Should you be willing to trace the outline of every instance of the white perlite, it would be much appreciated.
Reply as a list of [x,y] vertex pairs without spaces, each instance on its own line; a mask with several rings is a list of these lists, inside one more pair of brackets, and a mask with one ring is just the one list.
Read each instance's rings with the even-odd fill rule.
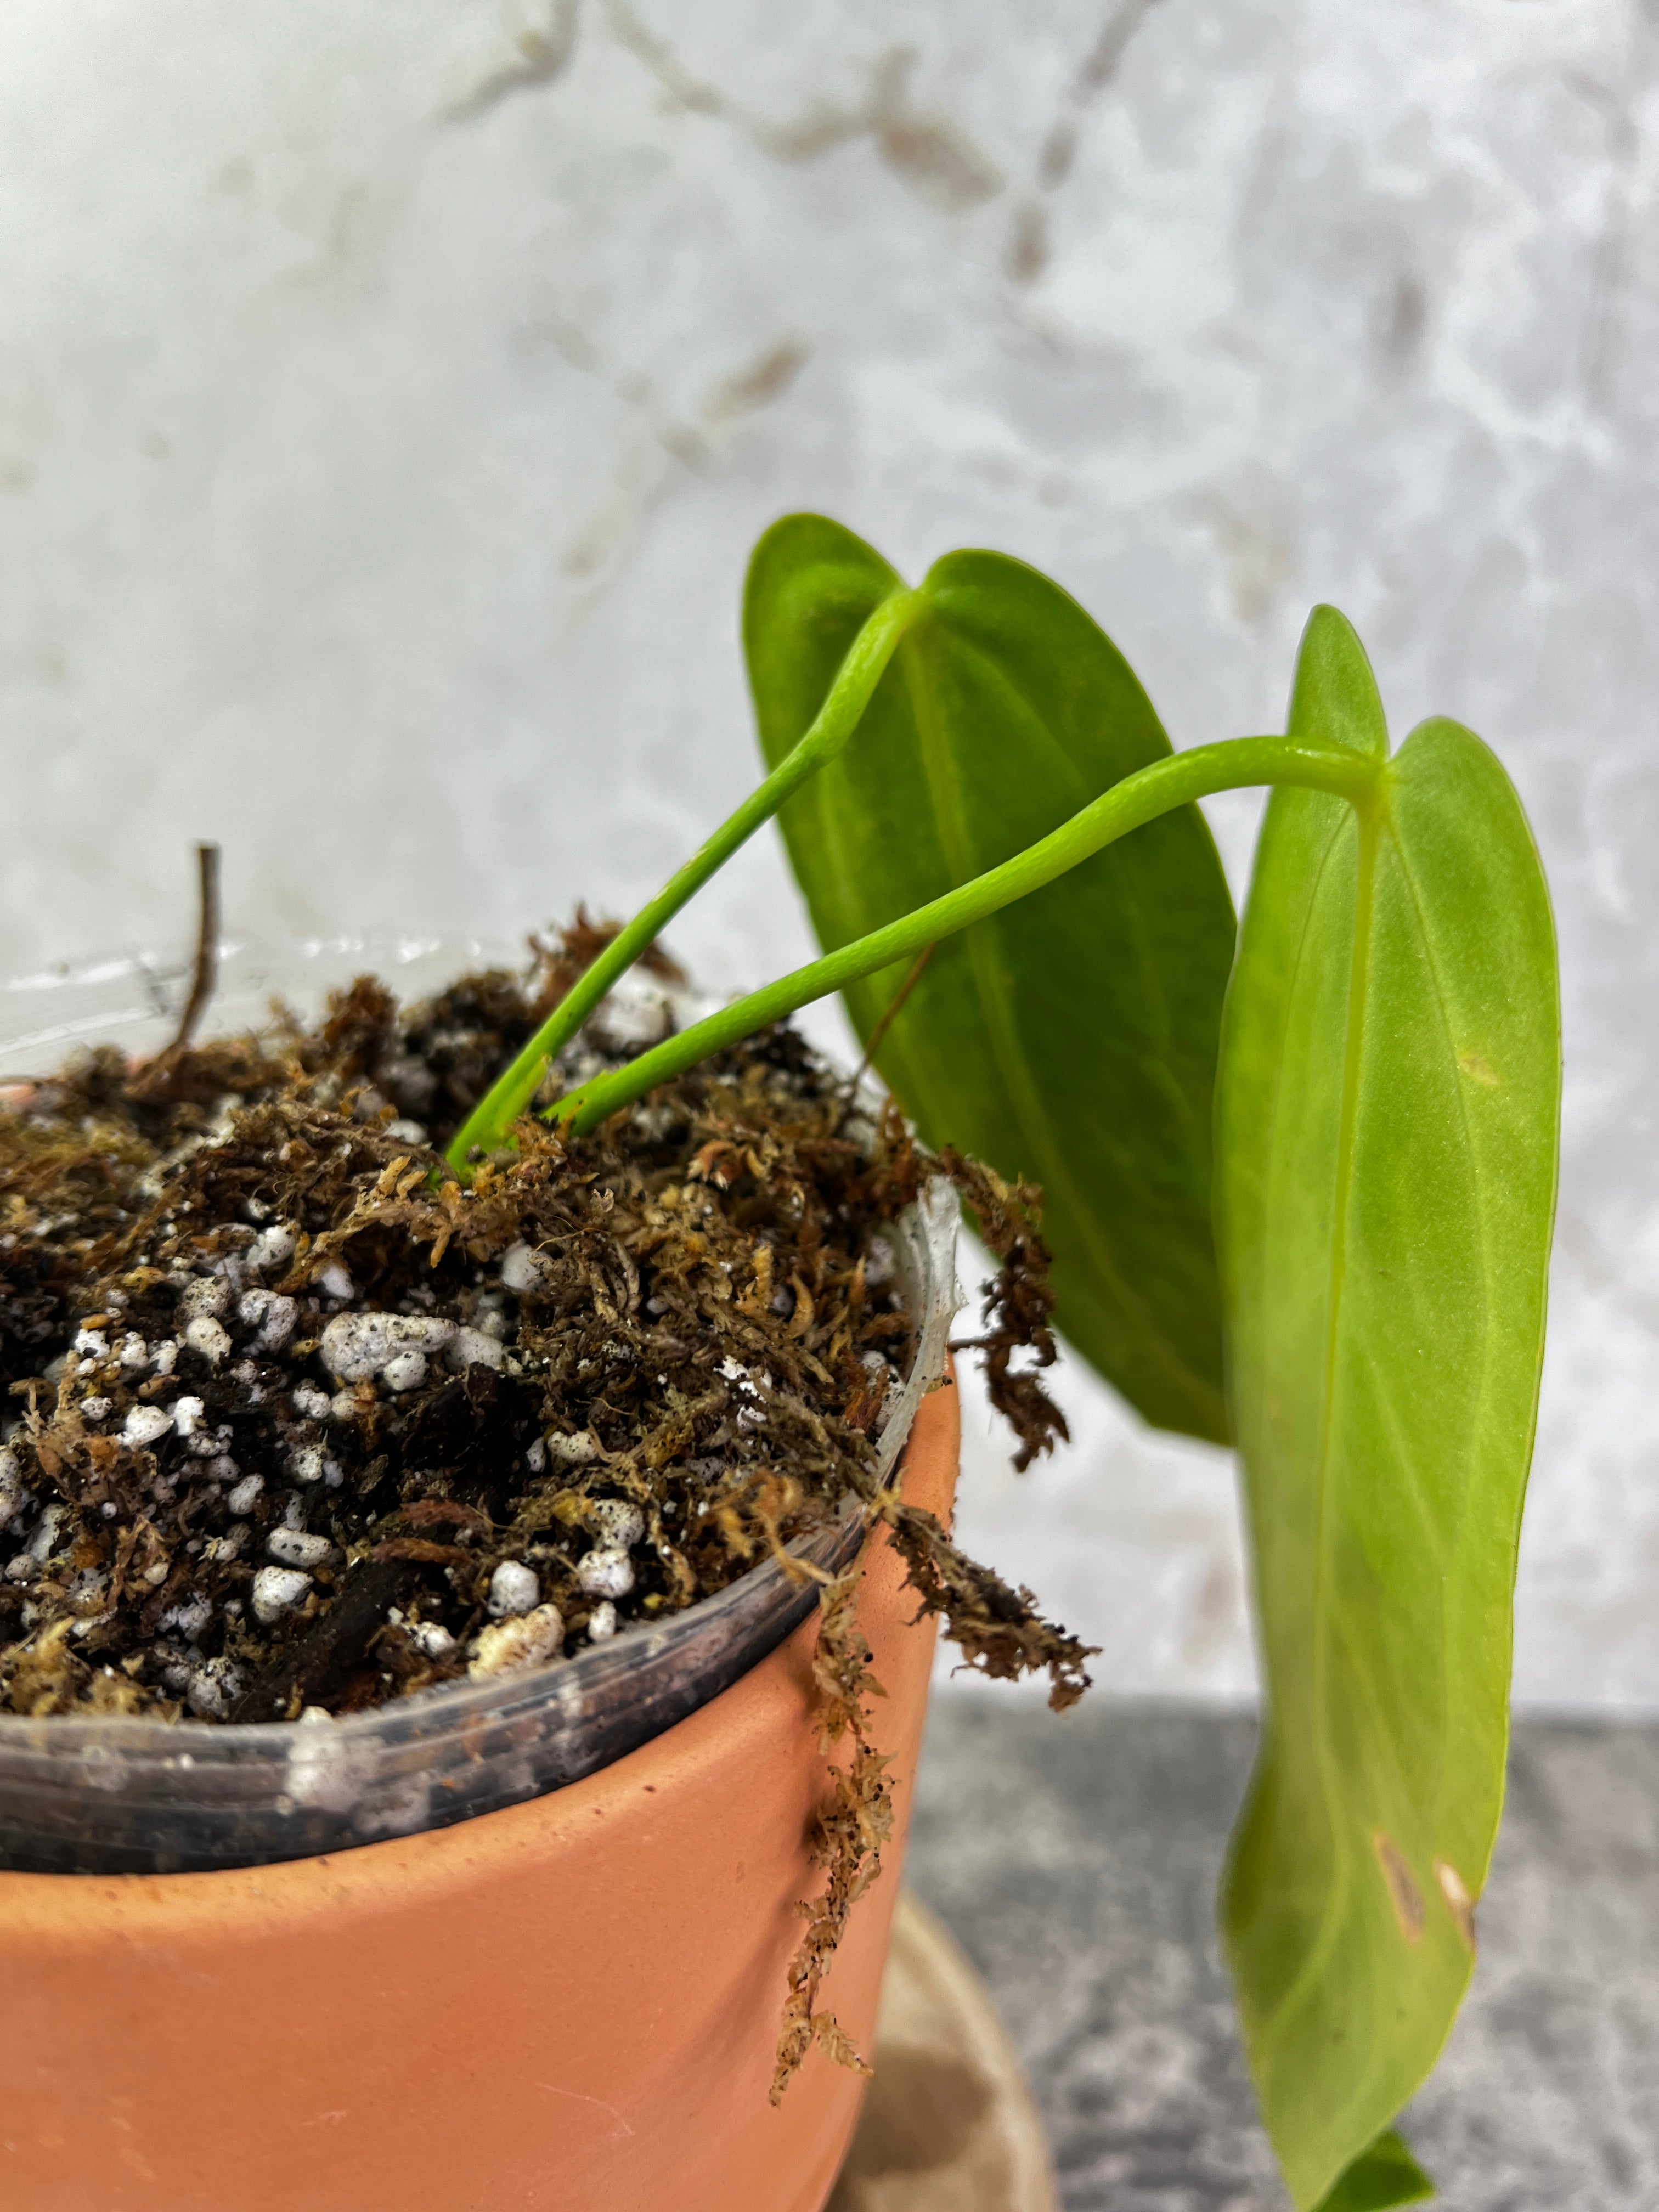
[[592,1642],[598,1643],[610,1640],[616,1635],[617,1627],[617,1616],[615,1604],[606,1601],[598,1605],[590,1616],[587,1626],[587,1635]]
[[321,1447],[317,1445],[301,1447],[291,1455],[289,1465],[295,1481],[307,1486],[313,1485],[323,1480],[329,1463]]
[[[245,1255],[245,1264],[254,1272],[262,1273],[274,1270],[284,1265],[292,1258],[297,1244],[299,1232],[288,1224],[274,1224],[257,1237]],[[247,1301],[246,1297],[241,1304],[246,1307]]]
[[256,1328],[258,1346],[267,1351],[281,1350],[293,1333],[299,1310],[295,1298],[278,1295],[267,1289],[258,1286],[244,1293],[237,1306],[238,1319],[246,1326]]
[[183,1438],[193,1438],[201,1428],[205,1414],[204,1401],[194,1395],[184,1395],[176,1400],[172,1407],[172,1419],[177,1433]]
[[635,1570],[627,1551],[611,1547],[599,1547],[589,1551],[578,1564],[576,1573],[579,1586],[586,1595],[611,1600],[629,1595],[635,1585]]
[[445,1355],[447,1365],[459,1372],[473,1364],[482,1364],[496,1370],[501,1370],[505,1356],[505,1347],[495,1336],[477,1328],[464,1327],[458,1328],[446,1349]]
[[122,1441],[136,1449],[143,1449],[150,1445],[172,1431],[173,1424],[171,1413],[157,1407],[141,1405],[130,1408],[122,1430]]
[[559,1655],[564,1634],[562,1616],[551,1603],[539,1606],[527,1614],[509,1619],[483,1629],[476,1638],[468,1667],[469,1677],[477,1680],[536,1666]]
[[528,1614],[539,1603],[540,1586],[536,1571],[526,1564],[508,1561],[497,1565],[491,1577],[487,1609],[496,1619]]
[[589,1522],[604,1547],[626,1551],[640,1542],[644,1534],[644,1517],[639,1507],[625,1499],[598,1498],[588,1501],[587,1512]]
[[323,1534],[284,1528],[272,1530],[267,1540],[266,1549],[270,1558],[287,1566],[305,1570],[316,1568],[329,1559],[335,1548],[330,1540]]
[[556,1431],[548,1432],[544,1440],[544,1455],[556,1464],[574,1466],[594,1463],[604,1456],[600,1444],[590,1431],[585,1431],[568,1435]]
[[[39,1569],[52,1557],[67,1508],[55,1502],[46,1507],[39,1525],[24,1552],[13,1559],[7,1570],[8,1578],[21,1582],[33,1580]],[[155,1569],[149,1570],[150,1579],[155,1579]],[[162,1562],[162,1580],[167,1569]]]
[[180,1293],[177,1307],[179,1315],[186,1319],[203,1316],[216,1319],[225,1313],[229,1304],[230,1292],[228,1284],[220,1277],[198,1277],[187,1281]]
[[29,1501],[29,1495],[22,1481],[20,1463],[15,1452],[9,1448],[0,1449],[0,1529],[9,1526]]
[[385,1363],[380,1376],[387,1389],[394,1393],[404,1393],[422,1387],[427,1380],[428,1363],[425,1354],[418,1350],[398,1354]]
[[365,1382],[386,1370],[392,1362],[416,1353],[423,1355],[443,1350],[456,1333],[455,1324],[448,1320],[384,1313],[359,1313],[336,1316],[325,1326],[320,1347],[325,1364],[341,1382]]
[[207,1626],[212,1616],[212,1605],[206,1597],[198,1595],[162,1613],[159,1626],[163,1629],[173,1629],[192,1643]]
[[268,1626],[303,1601],[312,1587],[311,1575],[292,1568],[273,1565],[262,1567],[254,1575],[252,1590],[252,1604],[258,1621]]
[[185,1344],[216,1367],[231,1350],[231,1340],[222,1322],[210,1316],[198,1315],[189,1322],[185,1332]]
[[544,1257],[525,1243],[520,1242],[512,1246],[502,1256],[500,1267],[500,1278],[504,1287],[518,1295],[526,1295],[540,1288],[550,1273],[550,1266]]
[[222,1656],[206,1661],[191,1671],[185,1698],[192,1711],[204,1719],[226,1719],[242,1687],[242,1673],[229,1658]]

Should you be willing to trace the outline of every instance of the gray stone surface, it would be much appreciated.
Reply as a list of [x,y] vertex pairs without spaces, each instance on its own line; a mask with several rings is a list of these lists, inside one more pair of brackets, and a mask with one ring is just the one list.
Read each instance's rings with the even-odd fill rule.
[[[985,1973],[1024,2058],[1050,2127],[1066,2212],[1282,2212],[1285,2200],[1256,2118],[1213,1932],[1213,1893],[1225,1837],[1249,1767],[1255,1725],[1249,1715],[1172,1704],[1133,1706],[1095,1700],[1058,1719],[1030,1701],[957,1689],[935,1700],[906,1871]],[[1406,2118],[1406,2130],[1453,2212],[1651,2212],[1659,2203],[1659,1731],[1649,1727],[1528,1719],[1516,1729],[1507,1817],[1480,1917],[1480,1967],[1441,2068]]]

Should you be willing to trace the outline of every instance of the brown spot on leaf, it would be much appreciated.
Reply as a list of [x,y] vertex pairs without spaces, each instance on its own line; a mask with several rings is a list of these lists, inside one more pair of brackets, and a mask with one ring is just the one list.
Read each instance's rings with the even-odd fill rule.
[[1500,1087],[1502,1079],[1486,1059],[1478,1052],[1469,1051],[1460,1055],[1459,1065],[1461,1072],[1472,1080],[1490,1087]]
[[1437,1856],[1431,1861],[1433,1872],[1462,1940],[1473,1955],[1476,1949],[1474,1926],[1474,1901],[1457,1869],[1448,1862]]
[[1402,1935],[1410,1944],[1420,1941],[1424,1925],[1425,1911],[1423,1896],[1405,1858],[1395,1842],[1381,1829],[1373,1836],[1373,1844]]

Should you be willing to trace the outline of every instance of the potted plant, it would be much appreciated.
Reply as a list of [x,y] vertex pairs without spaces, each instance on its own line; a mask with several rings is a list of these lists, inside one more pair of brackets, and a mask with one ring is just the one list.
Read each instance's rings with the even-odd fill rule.
[[[872,1881],[914,1758],[928,1637],[904,1626],[917,1601],[993,1674],[1047,1666],[1063,1704],[1086,1655],[964,1559],[945,1528],[954,1443],[949,1393],[921,1404],[902,1492],[880,1461],[905,1380],[887,1354],[927,1321],[925,1214],[905,1211],[952,1176],[1003,1265],[980,1345],[1025,1458],[1055,1431],[1036,1370],[1053,1357],[1046,1243],[1060,1327],[1149,1420],[1232,1438],[1246,1485],[1266,1695],[1261,1748],[1222,1900],[1246,2042],[1265,2118],[1298,2208],[1388,2206],[1429,2187],[1391,2124],[1434,2063],[1473,1969],[1473,1917],[1498,1822],[1507,1723],[1510,1588],[1532,1434],[1554,1192],[1560,1051],[1552,921],[1534,848],[1492,756],[1458,726],[1425,723],[1393,755],[1363,649],[1328,609],[1310,621],[1285,732],[1173,753],[1121,658],[1056,586],[1014,561],[966,552],[908,589],[867,546],[821,517],[797,516],[757,550],[744,617],[768,775],[753,796],[629,927],[505,1006],[498,980],[428,1021],[424,1056],[366,985],[275,1052],[246,1042],[161,1058],[136,1074],[95,1062],[29,1107],[10,1183],[24,1234],[0,1249],[55,1322],[64,1245],[103,1308],[17,1378],[27,1409],[0,1474],[9,1485],[20,1607],[0,1728],[30,1787],[87,1808],[131,1803],[121,1708],[169,1688],[204,1721],[167,1731],[157,1817],[193,1790],[198,1743],[251,1740],[215,1831],[298,1819],[309,1855],[214,1872],[0,1875],[9,1995],[5,2151],[31,2203],[362,2205],[426,2192],[453,2204],[742,2203],[811,2212],[828,2191],[856,2100],[856,2045],[868,2033],[896,1842]],[[824,954],[732,1006],[603,1054],[606,1000],[707,876],[775,812]],[[864,1107],[775,1026],[839,989],[908,1117]],[[1273,787],[1242,933],[1194,800],[1243,783]],[[720,1616],[674,1686],[674,1723],[562,1787],[574,1736],[666,1694],[680,1640]],[[100,1674],[74,1644],[82,1622],[151,1622],[138,1662]],[[440,1160],[398,1088],[424,1074],[465,1107]],[[199,1589],[220,1520],[264,1536],[264,1565],[214,1550],[217,1618]],[[772,1651],[734,1678],[730,1618],[759,1604]],[[312,1815],[349,1820],[367,1804],[389,1839],[325,1850]],[[823,1868],[799,1944],[787,1905]],[[869,1262],[915,1259],[905,1295]]]

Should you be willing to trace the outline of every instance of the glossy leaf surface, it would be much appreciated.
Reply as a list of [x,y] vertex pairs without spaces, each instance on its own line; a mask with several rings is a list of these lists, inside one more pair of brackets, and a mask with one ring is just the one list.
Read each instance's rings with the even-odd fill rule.
[[1468,730],[1444,720],[1421,725],[1391,760],[1370,665],[1346,623],[1322,608],[1305,635],[1292,702],[1291,733],[1340,740],[1379,760],[1376,799],[1362,811],[1316,792],[1275,792],[1265,823],[1225,1019],[1218,1102],[1218,1231],[1227,1305],[1231,1412],[1246,1477],[1267,1699],[1261,1748],[1227,1870],[1223,1915],[1249,2052],[1265,2118],[1298,2207],[1316,2206],[1423,2081],[1443,2045],[1474,1966],[1472,1906],[1484,1886],[1502,1805],[1516,1551],[1535,1414],[1555,1188],[1560,1069],[1555,950],[1547,889],[1520,803],[1496,758]]
[[[1044,1187],[1060,1328],[1091,1362],[1155,1425],[1218,1439],[1225,1434],[1218,1294],[1212,1230],[1211,1130],[1215,1054],[1236,924],[1208,829],[1188,805],[1085,862],[1060,880],[940,945],[878,1049],[880,1073],[932,1144],[948,1142]],[[1014,856],[1131,771],[1170,752],[1146,696],[1114,647],[1078,604],[1030,568],[991,552],[949,555],[926,578],[924,610],[910,625],[846,751],[786,804],[779,820],[821,945],[832,951]],[[830,520],[799,514],[774,526],[756,548],[745,596],[744,638],[763,748],[775,766],[810,725],[860,624],[901,580],[872,548]],[[902,964],[859,982],[846,995],[855,1028],[867,1040],[907,976]]]

